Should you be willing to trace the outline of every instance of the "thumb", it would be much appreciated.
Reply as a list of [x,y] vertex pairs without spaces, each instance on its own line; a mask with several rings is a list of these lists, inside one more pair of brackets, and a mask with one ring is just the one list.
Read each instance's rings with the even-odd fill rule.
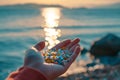
[[42,56],[39,51],[43,49],[45,47],[45,43],[43,42],[39,42],[38,44],[31,48],[26,51],[25,60],[24,65],[28,65],[32,63],[36,63],[34,62],[39,61],[39,63],[43,63],[44,60]]
[[24,63],[25,67],[27,65],[29,65],[33,64],[37,62],[42,63],[44,62],[44,60],[40,52],[38,52],[33,46],[32,48],[26,51],[26,53]]
[[34,46],[38,51],[41,51],[45,46],[45,42],[43,41],[38,43]]
[[43,41],[41,42],[40,42],[33,47],[27,50],[26,52],[26,56],[35,55],[33,56],[37,55],[39,54],[35,54],[40,52],[38,51],[41,51],[45,46],[45,42]]

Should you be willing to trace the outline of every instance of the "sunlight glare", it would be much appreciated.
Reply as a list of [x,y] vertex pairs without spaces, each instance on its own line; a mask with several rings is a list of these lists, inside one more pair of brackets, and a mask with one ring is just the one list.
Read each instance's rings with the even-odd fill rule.
[[43,8],[42,11],[42,16],[44,17],[45,21],[45,22],[43,26],[45,34],[45,39],[48,43],[48,49],[52,48],[53,46],[60,42],[57,38],[61,36],[61,31],[62,30],[58,29],[57,28],[59,24],[59,20],[61,15],[61,11],[60,13],[61,9],[59,8]]

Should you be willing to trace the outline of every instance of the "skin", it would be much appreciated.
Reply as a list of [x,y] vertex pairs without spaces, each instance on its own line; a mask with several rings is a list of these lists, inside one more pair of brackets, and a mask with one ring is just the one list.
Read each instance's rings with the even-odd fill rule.
[[80,52],[80,45],[78,44],[80,40],[81,39],[77,38],[71,41],[70,39],[69,39],[61,42],[52,48],[52,49],[56,48],[54,49],[59,49],[63,47],[66,47],[72,54],[73,55],[69,58],[69,62],[65,63],[65,64],[64,66],[56,64],[49,63],[45,63],[44,59],[41,54],[40,52],[43,48],[44,50],[45,44],[44,40],[43,42],[40,42],[37,44],[32,48],[26,51],[26,54],[24,62],[24,66],[32,68],[39,71],[49,80],[53,80],[62,74],[65,73],[70,66],[74,61]]

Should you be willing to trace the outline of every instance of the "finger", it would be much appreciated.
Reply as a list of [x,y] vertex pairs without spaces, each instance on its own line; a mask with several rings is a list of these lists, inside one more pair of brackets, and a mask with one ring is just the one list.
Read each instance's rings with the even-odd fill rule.
[[80,39],[78,38],[74,39],[67,47],[69,49],[76,44],[79,43]]
[[38,51],[41,51],[45,46],[45,42],[43,41],[41,42],[40,42],[34,46]]
[[68,68],[69,68],[69,67],[75,60],[80,52],[80,48],[81,47],[77,46],[74,51],[74,52],[70,58],[68,64],[67,62],[65,67]]
[[73,53],[76,47],[79,46],[80,48],[80,45],[78,44],[76,44],[70,48],[70,52]]
[[71,43],[71,40],[69,39],[67,40],[65,40],[61,42],[51,49],[59,49],[65,47]]

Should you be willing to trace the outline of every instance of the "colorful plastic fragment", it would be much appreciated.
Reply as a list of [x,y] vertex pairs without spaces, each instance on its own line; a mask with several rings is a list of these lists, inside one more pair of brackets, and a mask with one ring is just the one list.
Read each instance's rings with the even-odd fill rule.
[[65,65],[63,64],[69,61],[68,60],[72,54],[69,52],[70,51],[64,48],[62,49],[57,49],[59,50],[54,49],[50,50],[45,50],[47,51],[42,52],[46,63],[52,63],[61,65]]

